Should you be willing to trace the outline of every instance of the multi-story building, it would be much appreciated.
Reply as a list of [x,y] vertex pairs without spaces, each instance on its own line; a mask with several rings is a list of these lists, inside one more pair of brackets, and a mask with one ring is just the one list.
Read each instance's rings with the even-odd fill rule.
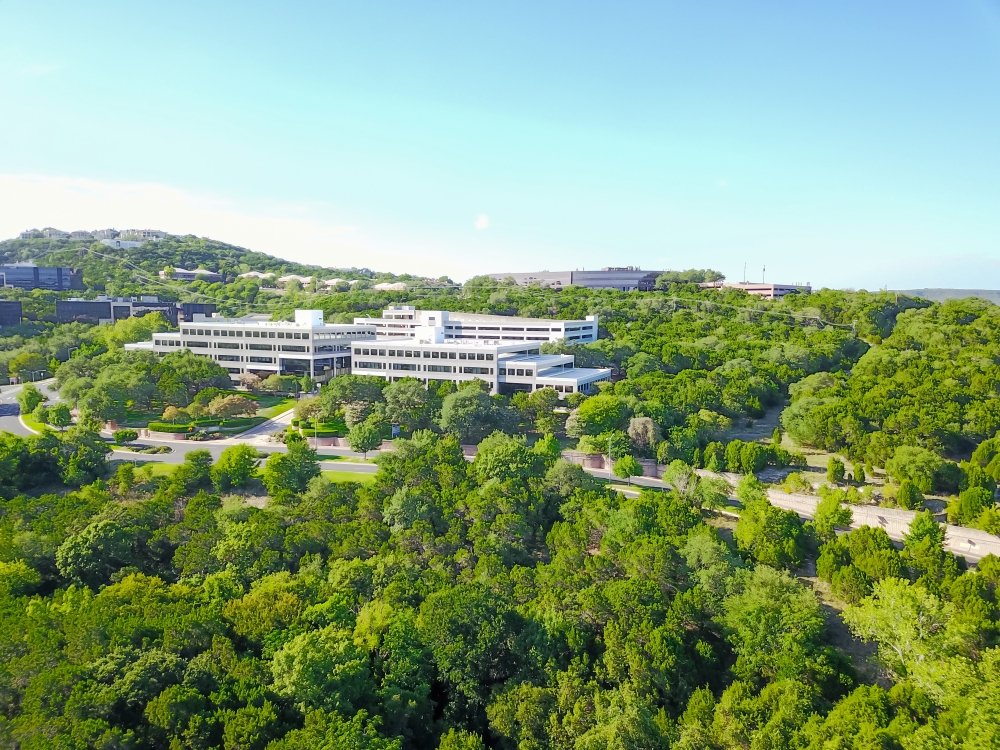
[[607,267],[594,271],[580,270],[557,272],[542,271],[536,272],[502,273],[489,274],[490,278],[501,281],[512,281],[521,286],[541,286],[559,289],[568,286],[578,286],[596,289],[612,289],[622,291],[648,291],[654,288],[656,279],[663,271],[644,270],[630,265],[625,267]]
[[0,265],[0,278],[3,286],[15,287],[25,289],[45,289],[59,291],[83,288],[82,275],[80,271],[66,267],[54,267],[38,266],[32,263],[10,263]]
[[391,381],[407,378],[415,378],[426,382],[450,381],[456,384],[477,379],[489,384],[491,392],[509,394],[518,391],[532,391],[547,387],[553,388],[560,394],[593,392],[596,383],[610,379],[611,369],[575,368],[573,355],[543,355],[540,351],[540,342],[510,342],[446,338],[444,326],[438,325],[418,327],[410,337],[352,342],[352,369],[355,374],[379,376]]
[[159,230],[141,229],[126,229],[119,232],[120,236],[124,239],[153,240],[160,240],[167,237],[167,233]]
[[358,317],[354,319],[355,324],[374,326],[379,337],[391,338],[412,337],[419,328],[441,326],[446,340],[486,340],[502,342],[540,342],[565,340],[571,343],[588,343],[598,340],[598,316],[588,316],[583,320],[556,320],[466,313],[462,312],[417,310],[413,305],[393,305],[385,309],[380,318]]
[[114,249],[130,249],[140,247],[146,242],[143,240],[126,240],[114,238],[103,238],[98,241],[107,246]]
[[214,314],[217,306],[213,303],[182,303],[161,301],[155,296],[145,296],[126,298],[113,298],[99,295],[96,299],[76,299],[56,300],[56,317],[58,322],[63,323],[76,322],[98,324],[113,323],[129,317],[138,317],[153,312],[159,312],[173,325],[177,325],[179,320],[192,321],[195,314],[208,315]]
[[182,281],[196,281],[215,282],[222,281],[224,277],[220,274],[203,268],[199,268],[191,270],[180,268],[174,268],[171,272],[166,269],[160,271],[159,275],[161,279],[172,279]]
[[248,318],[229,319],[196,315],[194,321],[181,323],[179,332],[155,333],[152,341],[126,345],[127,349],[152,351],[163,354],[184,349],[212,358],[228,371],[235,381],[242,374],[252,373],[264,377],[273,374],[307,375],[321,381],[351,371],[351,346],[354,341],[375,339],[374,327],[346,324],[326,324],[320,310],[296,310],[293,321],[271,321]]
[[698,285],[702,288],[727,288],[743,290],[749,294],[771,300],[798,293],[811,293],[811,285],[807,283],[803,285],[795,284],[754,283],[750,282],[735,282],[717,281],[715,282],[705,282]]
[[19,325],[22,320],[22,305],[21,301],[3,300],[0,303],[0,327]]

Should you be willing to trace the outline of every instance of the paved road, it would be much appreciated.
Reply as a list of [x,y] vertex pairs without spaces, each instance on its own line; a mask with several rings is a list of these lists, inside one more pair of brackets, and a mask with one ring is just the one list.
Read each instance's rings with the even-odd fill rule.
[[[228,445],[219,445],[219,441],[190,442],[185,446],[170,446],[174,449],[170,453],[152,454],[144,454],[126,450],[113,450],[111,458],[115,460],[134,461],[140,464],[150,462],[163,463],[175,465],[183,463],[186,455],[194,450],[208,450],[215,460]],[[376,464],[339,460],[324,460],[321,453],[320,458],[320,465],[323,470],[335,470],[367,474],[374,473],[378,470]],[[282,445],[275,445],[268,448],[258,449],[263,453],[272,453],[285,452],[286,448]]]
[[[163,454],[145,454],[115,450],[112,455],[114,459],[179,464],[190,451],[205,449],[216,459],[227,446],[249,443],[263,453],[285,452],[285,445],[269,440],[270,433],[285,428],[293,416],[290,410],[240,435],[222,440],[199,442],[168,440],[140,440],[142,444],[168,445],[173,451]],[[945,548],[971,562],[977,562],[988,554],[1000,555],[1000,538],[979,530],[945,524]],[[915,515],[914,511],[866,506],[850,506],[853,517],[851,528],[866,526],[883,528],[893,541],[902,541]],[[21,435],[32,434],[19,422],[16,396],[22,386],[12,386],[0,390],[0,429]],[[793,511],[803,518],[813,518],[819,498],[815,496],[790,494],[772,488],[767,490],[770,502],[778,507]],[[323,469],[362,473],[373,473],[378,469],[375,465],[361,462],[320,460]],[[359,454],[344,448],[323,447],[318,452],[321,456],[337,456],[345,458],[362,458]],[[665,489],[663,481],[649,477],[637,477],[632,480],[633,486]],[[52,401],[58,396],[50,389],[55,382],[50,379],[36,384]],[[609,477],[607,470],[585,469],[592,475],[603,478]],[[732,484],[740,479],[735,475],[723,476]]]
[[[988,554],[1000,555],[1000,538],[980,530],[946,524],[945,548],[954,553],[963,556],[970,562],[977,562]],[[914,511],[869,506],[849,505],[853,518],[851,529],[865,526],[883,528],[892,540],[902,541],[915,515]],[[814,517],[819,498],[814,496],[791,494],[769,489],[768,496],[772,504],[797,513],[800,517],[809,518]]]
[[[0,430],[24,436],[34,434],[24,427],[19,418],[20,409],[17,400],[17,396],[21,391],[24,384],[0,387]],[[34,383],[51,402],[57,400],[58,396],[54,389],[55,381],[51,378]]]
[[[989,554],[1000,556],[1000,537],[975,529],[945,524],[945,549],[972,562],[977,562]],[[848,505],[852,512],[852,530],[864,526],[883,528],[892,540],[902,542],[916,513],[908,510],[855,505]],[[802,518],[813,519],[819,500],[817,496],[787,493],[770,487],[767,491],[769,501],[775,506],[794,511]],[[650,477],[633,478],[632,485],[664,488],[664,482]],[[587,469],[589,473],[597,477],[608,478],[607,470]],[[741,477],[737,475],[722,475],[731,484],[737,483]]]

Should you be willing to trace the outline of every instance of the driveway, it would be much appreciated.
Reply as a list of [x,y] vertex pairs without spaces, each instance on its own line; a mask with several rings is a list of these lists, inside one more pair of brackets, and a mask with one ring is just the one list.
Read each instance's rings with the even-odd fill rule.
[[[19,419],[20,409],[17,398],[23,387],[23,384],[0,387],[0,430],[23,436],[35,434],[23,425]],[[58,395],[54,389],[55,381],[51,378],[34,383],[50,402],[58,400]]]

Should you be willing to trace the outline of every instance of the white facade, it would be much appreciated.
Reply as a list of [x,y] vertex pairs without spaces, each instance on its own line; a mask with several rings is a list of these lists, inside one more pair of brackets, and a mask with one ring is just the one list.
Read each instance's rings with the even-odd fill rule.
[[123,240],[111,238],[100,239],[101,243],[114,249],[130,249],[140,247],[146,242],[142,240]]
[[443,327],[445,340],[491,341],[496,342],[530,342],[565,341],[576,344],[596,341],[598,337],[598,316],[588,316],[583,320],[562,320],[527,318],[446,311],[434,311],[416,310],[414,306],[404,305],[393,305],[384,310],[380,318],[354,318],[356,324],[374,326],[379,337],[394,338],[413,337],[421,327]]
[[801,293],[807,294],[812,292],[811,284],[784,284],[717,281],[700,283],[699,288],[727,288],[743,290],[749,294],[771,300],[778,299],[790,294]]
[[539,286],[559,289],[570,286],[578,286],[596,289],[609,289],[621,291],[652,290],[656,278],[663,271],[647,270],[632,266],[606,267],[599,270],[580,270],[556,272],[543,271],[535,272],[501,273],[487,274],[492,278],[499,281],[510,281],[522,286]]
[[511,342],[447,339],[442,326],[417,328],[415,336],[387,338],[351,343],[353,374],[378,376],[393,381],[405,378],[416,378],[426,383],[448,381],[456,384],[477,379],[488,383],[492,393],[511,393],[517,391],[532,391],[551,386],[562,395],[575,392],[591,393],[597,382],[610,379],[611,369],[575,368],[573,355],[541,355],[539,342]]
[[295,310],[295,321],[266,321],[246,318],[236,319],[196,316],[193,321],[180,323],[180,332],[155,333],[152,341],[126,345],[126,349],[147,350],[163,354],[184,349],[210,357],[228,371],[235,381],[241,374],[252,373],[265,377],[271,374],[308,375],[320,381],[351,370],[351,344],[356,341],[374,339],[375,332],[372,326],[324,323],[322,310]]

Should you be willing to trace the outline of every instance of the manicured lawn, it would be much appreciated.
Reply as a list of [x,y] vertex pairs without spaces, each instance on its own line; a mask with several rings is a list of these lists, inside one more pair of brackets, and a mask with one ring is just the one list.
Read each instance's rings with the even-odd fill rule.
[[31,414],[21,414],[24,423],[30,428],[38,432],[43,432],[47,430],[52,430],[56,429],[37,421]]
[[368,483],[374,479],[374,474],[365,474],[345,471],[327,470],[323,470],[321,473],[324,478],[334,482],[345,482]]
[[313,437],[342,437],[346,436],[348,429],[343,420],[337,420],[325,422],[314,422],[310,420],[294,420],[292,424],[294,429],[299,429],[304,436]]
[[261,396],[256,399],[262,408],[258,411],[258,415],[270,419],[294,407],[296,399],[287,397],[267,396]]
[[319,458],[321,461],[328,462],[344,461],[354,463],[367,463],[372,464],[376,463],[375,458],[367,458],[350,456],[332,455],[327,455],[320,453]]
[[[238,420],[241,426],[238,431],[243,431],[292,408],[297,401],[293,398],[270,394],[253,394],[241,391],[233,390],[224,393],[246,397],[255,401],[260,407],[256,416],[235,420],[227,420],[228,427],[235,427]],[[135,428],[147,426],[149,422],[162,421],[163,406],[146,411],[127,410],[125,419],[120,423],[122,426]],[[212,418],[203,417],[199,420],[195,420],[196,425],[200,422],[212,423]],[[224,429],[219,431],[226,432],[230,429]]]
[[115,470],[120,463],[135,463],[137,474],[141,475],[146,474],[152,478],[169,476],[178,468],[179,464],[170,464],[162,462],[148,461],[144,461],[138,460],[134,462],[130,461],[116,460],[111,462],[111,470]]

